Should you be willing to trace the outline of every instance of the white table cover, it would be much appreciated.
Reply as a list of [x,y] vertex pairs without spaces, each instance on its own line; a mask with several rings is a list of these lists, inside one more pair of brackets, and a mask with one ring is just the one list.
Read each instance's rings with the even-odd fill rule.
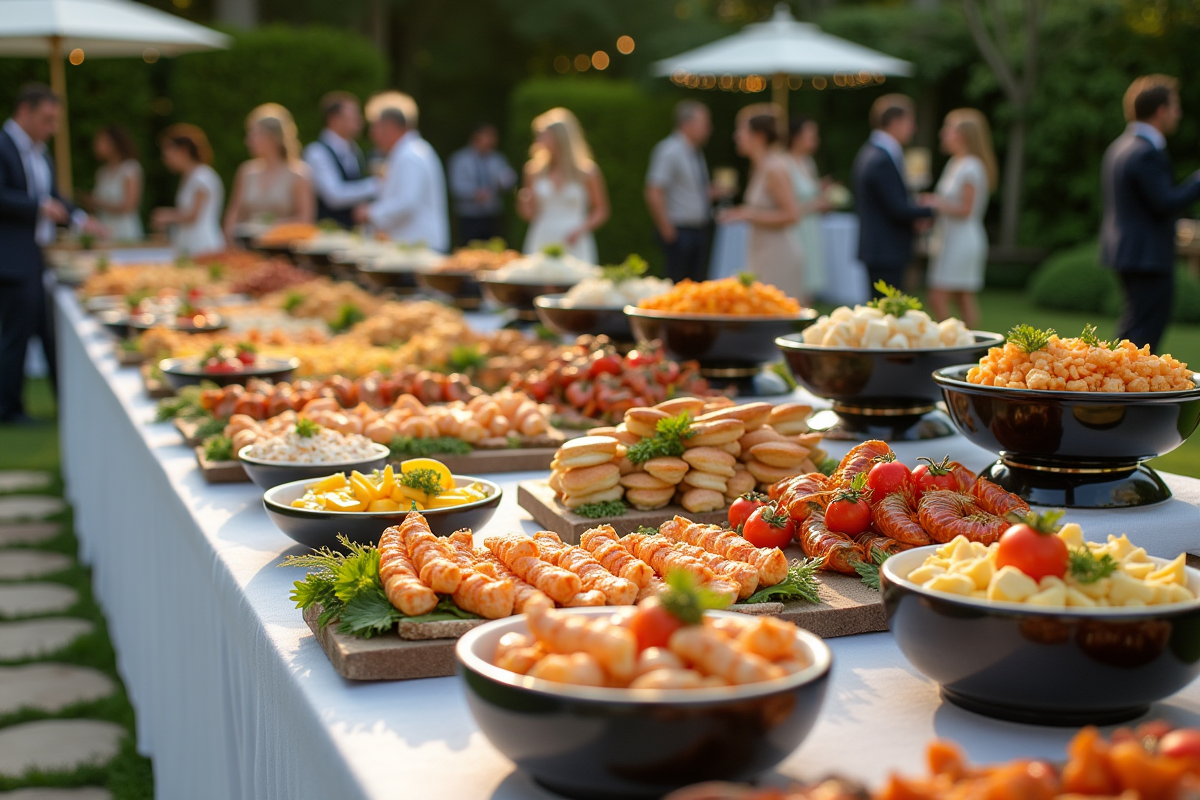
[[[139,750],[153,758],[157,796],[173,800],[445,798],[449,800],[551,798],[491,747],[475,727],[456,678],[370,683],[344,681],[335,672],[286,596],[301,571],[276,568],[283,555],[303,550],[271,525],[252,484],[207,486],[192,456],[170,424],[151,424],[154,404],[146,398],[136,369],[117,367],[110,341],[64,289],[58,295],[64,385],[61,410],[63,465],[84,559],[92,566],[95,593],[106,613],[121,672],[137,712]],[[890,771],[921,772],[925,743],[938,736],[956,740],[979,762],[1023,756],[1061,758],[1071,732],[991,721],[940,702],[936,687],[906,662],[887,633],[830,639],[836,662],[823,714],[811,736],[766,780],[809,779],[835,772],[877,783]],[[1089,515],[1088,526],[1129,529],[1160,551],[1171,526],[1189,529],[1177,535],[1200,553],[1200,481],[1169,475],[1177,502],[1121,515]],[[515,502],[515,484],[535,474],[501,475],[506,496],[488,531],[536,529]],[[1151,714],[1183,724],[1200,725],[1200,688],[1192,687],[1154,708]],[[957,438],[939,441],[935,447],[978,467],[989,456]]]

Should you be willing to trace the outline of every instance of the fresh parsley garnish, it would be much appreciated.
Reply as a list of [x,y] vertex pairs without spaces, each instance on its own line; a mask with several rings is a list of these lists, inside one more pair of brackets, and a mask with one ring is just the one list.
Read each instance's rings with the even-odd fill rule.
[[792,600],[801,600],[813,603],[820,603],[819,592],[819,582],[815,576],[824,564],[824,558],[806,558],[793,561],[789,567],[787,576],[781,583],[760,589],[741,602],[754,604],[768,602],[786,602]]
[[282,305],[284,312],[290,315],[294,313],[305,300],[305,296],[302,292],[295,290],[291,290],[284,297]]
[[461,439],[450,437],[439,437],[431,439],[419,439],[409,436],[397,436],[390,443],[391,457],[396,460],[404,460],[415,457],[426,457],[436,454],[465,455],[472,452],[472,446]]
[[1110,342],[1099,338],[1096,327],[1090,324],[1086,324],[1079,338],[1082,341],[1090,346],[1114,350],[1118,349],[1120,345],[1119,341]]
[[352,303],[346,303],[340,307],[333,320],[329,322],[330,329],[335,333],[341,333],[346,331],[365,319],[365,315],[359,307]]
[[448,365],[457,372],[465,372],[485,366],[487,362],[487,356],[482,353],[477,345],[471,344],[461,344],[454,347],[448,360]]
[[863,584],[876,591],[880,591],[880,567],[892,554],[877,550],[873,550],[869,552],[870,562],[856,561],[854,565],[855,571],[860,577]]
[[618,284],[641,277],[648,271],[648,263],[637,254],[630,254],[621,265],[613,265],[602,267],[601,272],[603,278]]
[[1070,575],[1080,584],[1091,584],[1111,575],[1118,569],[1119,565],[1110,553],[1105,553],[1098,558],[1089,548],[1085,547],[1070,550],[1068,554],[1068,567]]
[[207,438],[203,444],[205,459],[212,462],[230,461],[234,459],[234,455],[231,439],[222,435],[215,435]]
[[397,480],[401,485],[421,491],[432,497],[443,491],[439,474],[436,470],[425,468],[417,468],[402,473]]
[[882,280],[878,280],[873,287],[883,296],[870,301],[869,306],[878,309],[886,315],[890,315],[897,318],[901,318],[910,310],[922,310],[922,303],[916,298],[905,294],[895,287],[888,284]]
[[738,272],[737,279],[744,287],[749,288],[757,281],[757,276],[755,273],[747,271]]
[[565,254],[565,248],[559,244],[549,244],[541,248],[541,253],[550,258],[562,258]]
[[643,535],[658,535],[660,532],[658,528],[643,525],[639,525],[635,533]]
[[1057,333],[1053,328],[1043,330],[1034,328],[1026,324],[1021,324],[1013,327],[1007,334],[1007,341],[1014,344],[1026,353],[1033,353],[1045,348],[1051,337]]
[[627,509],[626,505],[620,500],[598,502],[585,504],[578,507],[573,510],[577,515],[592,519],[598,519],[614,517],[623,515]]
[[686,625],[700,624],[705,610],[726,608],[731,602],[730,598],[699,586],[692,575],[682,570],[672,570],[666,577],[667,588],[659,594],[658,598],[666,610]]
[[627,457],[632,464],[640,464],[654,458],[670,456],[679,457],[685,452],[684,440],[691,436],[691,415],[686,411],[675,417],[659,420],[656,425],[656,433],[654,437],[642,440],[628,448]]
[[297,435],[303,438],[310,438],[315,435],[321,430],[321,426],[313,420],[306,418],[300,418],[295,425],[295,431]]

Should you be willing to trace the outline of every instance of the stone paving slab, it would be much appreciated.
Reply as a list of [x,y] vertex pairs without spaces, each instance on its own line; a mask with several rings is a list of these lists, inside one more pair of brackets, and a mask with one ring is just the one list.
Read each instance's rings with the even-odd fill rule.
[[59,533],[61,526],[57,523],[34,522],[30,523],[0,524],[0,547],[17,544],[37,544],[55,538]]
[[[0,622],[0,660],[16,660],[34,658],[52,653],[68,645],[82,635],[91,632],[95,626],[89,621],[73,618],[44,618],[32,620],[13,622]],[[0,746],[0,754],[4,750]]]
[[105,674],[93,669],[68,664],[48,663],[34,663],[15,667],[0,667],[0,714],[7,714],[23,709],[33,709],[49,713],[55,713],[76,703],[92,701],[107,697],[114,693],[116,687],[113,681]]
[[5,470],[0,472],[0,492],[28,491],[45,488],[51,484],[53,477],[50,472],[26,470]]
[[83,787],[79,788],[31,788],[21,789],[10,792],[0,792],[0,800],[112,800],[112,794],[107,790],[100,787]]
[[0,580],[17,580],[38,578],[65,570],[74,564],[74,560],[64,554],[34,550],[0,549]]
[[47,495],[10,495],[0,497],[0,522],[13,522],[23,520],[41,520],[58,513],[66,508],[66,502],[61,498]]
[[0,776],[20,777],[32,771],[71,770],[90,765],[101,766],[108,763],[119,751],[121,739],[126,733],[124,728],[111,722],[92,720],[45,720],[11,726],[0,730]]
[[72,607],[78,600],[78,593],[70,587],[61,584],[40,582],[0,584],[0,616],[11,618],[62,612]]

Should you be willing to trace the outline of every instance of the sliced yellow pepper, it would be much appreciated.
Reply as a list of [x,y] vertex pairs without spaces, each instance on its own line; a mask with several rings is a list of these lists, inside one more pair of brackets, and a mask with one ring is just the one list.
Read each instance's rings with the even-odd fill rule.
[[444,508],[462,505],[470,501],[460,497],[447,497],[440,495],[431,501],[427,508],[433,509]]
[[328,492],[344,488],[349,484],[344,473],[336,473],[320,480],[314,484],[310,485],[309,489],[319,495]]
[[395,512],[400,510],[400,506],[398,502],[388,498],[373,500],[365,511],[372,512]]
[[390,498],[397,485],[393,468],[389,463],[381,473],[378,490],[380,498]]
[[326,509],[331,511],[352,512],[364,511],[367,507],[368,503],[353,497],[339,493],[330,493],[325,496],[325,503]]
[[372,500],[381,499],[378,488],[365,476],[361,473],[357,471],[352,471],[350,478],[350,484],[356,497],[365,504],[369,504]]
[[[422,504],[427,504],[429,499],[425,492],[411,487],[403,486],[398,486],[398,491],[405,500],[413,500]],[[399,502],[405,502],[403,499]]]

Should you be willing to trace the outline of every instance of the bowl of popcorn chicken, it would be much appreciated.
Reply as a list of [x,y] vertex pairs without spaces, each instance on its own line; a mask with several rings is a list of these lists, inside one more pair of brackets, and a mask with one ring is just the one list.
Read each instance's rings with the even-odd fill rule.
[[646,647],[636,616],[657,610],[638,607],[543,609],[479,626],[458,640],[456,656],[469,707],[480,729],[496,748],[546,788],[572,798],[655,798],[697,780],[746,780],[776,765],[799,746],[814,724],[822,704],[832,663],[831,652],[818,636],[776,619],[709,609],[692,624],[681,625],[655,647]]
[[[1150,705],[1186,687],[1200,672],[1200,571],[1186,566],[1183,553],[1173,559],[1154,558],[1124,535],[1101,542],[1086,542],[1079,524],[1069,524],[1037,541],[1034,552],[1056,537],[1065,562],[1057,571],[1018,566],[1023,556],[1004,555],[1011,528],[998,543],[984,544],[959,537],[947,543],[917,548],[890,557],[881,568],[881,591],[890,630],[904,655],[922,673],[939,683],[943,699],[977,713],[1018,722],[1062,726],[1111,724],[1144,715]],[[1044,559],[1035,552],[1028,559]]]

